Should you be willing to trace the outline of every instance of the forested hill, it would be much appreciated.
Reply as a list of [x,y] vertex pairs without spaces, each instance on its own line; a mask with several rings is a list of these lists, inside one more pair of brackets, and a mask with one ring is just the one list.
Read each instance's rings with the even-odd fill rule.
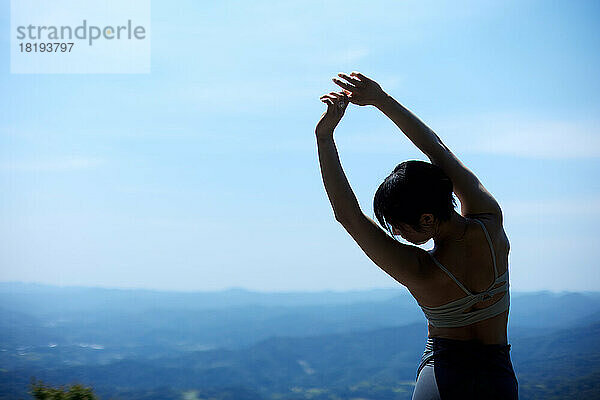
[[[162,302],[163,293],[147,292],[135,303],[136,291],[121,293],[106,292],[104,298],[95,288],[86,299],[86,289],[35,288],[22,286],[19,291],[5,285],[0,290],[0,363],[0,400],[24,396],[31,376],[57,385],[76,382],[92,385],[101,398],[150,399],[212,398],[217,399],[332,399],[341,398],[388,399],[409,399],[412,392],[417,364],[425,342],[426,326],[412,299],[400,291],[372,291],[372,301],[365,293],[331,294],[318,301],[319,294],[292,294],[293,302],[281,295],[244,293],[242,302],[239,290],[237,303],[219,307],[196,304],[192,294],[168,293],[171,300]],[[600,398],[600,296],[596,293],[518,293],[513,295],[510,334],[513,362],[519,378],[521,399]],[[205,294],[226,297],[225,293]],[[579,397],[585,387],[586,397]]]

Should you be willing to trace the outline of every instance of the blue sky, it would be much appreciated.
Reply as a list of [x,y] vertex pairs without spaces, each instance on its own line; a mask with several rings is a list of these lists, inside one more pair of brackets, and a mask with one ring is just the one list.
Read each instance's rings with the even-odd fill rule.
[[[502,204],[511,248],[510,260],[511,284],[514,290],[600,290],[600,274],[593,250],[597,247],[600,218],[600,75],[600,3],[593,1],[561,2],[535,1],[400,1],[207,2],[191,1],[152,1],[152,65],[150,74],[11,74],[8,56],[10,24],[9,1],[3,0],[0,96],[0,219],[0,280],[57,284],[179,290],[216,290],[233,286],[264,291],[311,290],[339,290],[395,286],[395,282],[372,264],[334,218],[319,173],[313,129],[324,108],[317,97],[336,88],[330,79],[338,72],[357,70],[377,80],[385,90],[423,119],[483,182]],[[401,161],[426,158],[375,108],[350,106],[335,135],[344,168],[365,213],[372,215],[372,197],[381,180]]]

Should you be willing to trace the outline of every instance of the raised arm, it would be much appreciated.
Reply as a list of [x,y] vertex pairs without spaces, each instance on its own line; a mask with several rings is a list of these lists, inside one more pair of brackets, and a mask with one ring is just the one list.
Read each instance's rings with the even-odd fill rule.
[[316,127],[315,132],[317,141],[319,161],[322,177],[327,194],[333,209],[336,220],[340,222],[355,218],[362,213],[356,197],[351,188],[340,162],[337,150],[333,137],[333,133],[335,128],[343,116],[348,103],[348,98],[333,92],[321,97],[321,101],[327,104],[327,110],[322,116]]
[[394,240],[370,218],[361,211],[359,204],[349,184],[340,162],[333,136],[333,132],[343,115],[349,99],[341,94],[331,93],[320,98],[328,107],[318,124],[315,131],[317,141],[319,161],[323,182],[336,218],[353,238],[369,258],[383,270],[399,282],[410,288],[422,279],[422,261],[427,255],[425,251],[415,246],[405,245]]
[[334,79],[335,83],[342,87],[349,96],[350,102],[360,105],[372,105],[376,107],[395,123],[413,144],[417,147],[430,159],[431,163],[440,167],[449,177],[453,184],[455,192],[460,201],[463,215],[486,213],[496,214],[501,220],[502,216],[500,207],[496,200],[485,188],[472,171],[467,168],[450,150],[434,132],[410,111],[382,90],[376,82],[357,72],[349,74],[339,74],[341,79]]

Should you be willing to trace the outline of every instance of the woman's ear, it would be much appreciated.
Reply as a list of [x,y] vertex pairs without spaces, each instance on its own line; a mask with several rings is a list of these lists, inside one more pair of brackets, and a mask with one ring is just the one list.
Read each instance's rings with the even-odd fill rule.
[[435,218],[433,214],[428,213],[426,214],[422,214],[419,221],[421,226],[425,227],[429,227],[433,226],[435,222]]

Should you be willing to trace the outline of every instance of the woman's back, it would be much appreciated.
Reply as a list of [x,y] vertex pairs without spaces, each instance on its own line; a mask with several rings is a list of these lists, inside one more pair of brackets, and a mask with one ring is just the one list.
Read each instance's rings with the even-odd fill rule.
[[[501,218],[494,214],[465,216],[465,228],[463,236],[452,241],[447,241],[444,247],[434,249],[429,259],[424,259],[427,281],[413,293],[428,315],[429,323],[429,336],[417,373],[417,382],[412,400],[433,399],[518,399],[518,385],[510,359],[510,347],[507,340],[507,330],[509,299],[508,276],[508,261],[509,243],[502,226]],[[471,324],[459,324],[465,319],[464,314],[479,321]],[[458,327],[433,326],[441,321],[440,325],[462,325]],[[491,297],[486,296],[492,291]]]
[[[466,297],[465,290],[459,286],[460,284],[471,293],[483,293],[496,281],[492,288],[497,288],[496,294],[487,299],[472,301],[473,304],[463,311],[467,313],[477,310],[490,310],[494,304],[502,310],[500,314],[469,325],[457,327],[442,327],[429,323],[429,337],[435,337],[460,340],[472,340],[487,344],[507,344],[507,333],[508,309],[504,310],[503,303],[508,301],[508,283],[505,284],[506,291],[498,278],[503,276],[507,279],[509,243],[503,228],[501,219],[494,214],[465,215],[465,229],[461,237],[448,240],[441,246],[434,249],[431,253],[432,257],[424,259],[424,279],[419,283],[409,288],[421,306],[437,308]],[[485,230],[489,235],[496,263],[494,267],[491,248]],[[450,275],[454,276],[458,282],[454,281]],[[486,227],[484,231],[480,223]]]

